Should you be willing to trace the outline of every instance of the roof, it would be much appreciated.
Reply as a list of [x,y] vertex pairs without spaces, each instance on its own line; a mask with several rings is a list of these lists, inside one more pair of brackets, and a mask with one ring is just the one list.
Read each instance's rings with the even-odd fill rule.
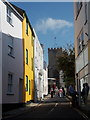
[[32,34],[35,38],[34,32],[29,20],[27,15],[25,11],[26,10],[24,10],[20,8],[15,5],[14,5],[11,3],[10,3],[19,13],[23,18],[24,16],[25,15],[31,29],[32,33]]
[[23,14],[24,10],[14,5],[15,4],[10,3],[19,13],[23,18]]

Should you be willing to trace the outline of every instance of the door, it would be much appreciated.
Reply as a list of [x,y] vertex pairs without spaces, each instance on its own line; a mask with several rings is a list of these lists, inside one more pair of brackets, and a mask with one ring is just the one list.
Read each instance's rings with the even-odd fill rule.
[[23,101],[23,79],[20,78],[19,81],[19,103],[22,103]]

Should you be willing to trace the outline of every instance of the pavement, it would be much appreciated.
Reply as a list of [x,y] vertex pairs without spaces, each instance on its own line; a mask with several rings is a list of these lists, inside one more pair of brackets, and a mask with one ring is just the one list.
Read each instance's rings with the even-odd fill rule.
[[3,113],[2,117],[5,119],[8,118],[15,117],[22,114],[23,113],[27,112],[31,107],[31,111],[41,104],[44,100],[46,100],[50,98],[50,95],[49,95],[47,96],[46,96],[40,101],[36,103],[32,102],[30,104],[26,104],[25,107],[22,107],[8,111]]
[[[87,102],[87,104],[85,104],[82,102],[80,106],[77,108],[84,113],[90,118],[90,97],[89,95]],[[67,96],[67,98],[71,101],[72,100],[71,96]]]
[[2,117],[6,119],[6,118],[10,117],[8,118],[12,117],[17,116],[23,113],[28,112],[26,111],[30,109],[31,106],[31,110],[40,104],[41,103],[31,103],[29,104],[24,107],[22,107],[8,111],[9,112],[4,112],[2,116]]

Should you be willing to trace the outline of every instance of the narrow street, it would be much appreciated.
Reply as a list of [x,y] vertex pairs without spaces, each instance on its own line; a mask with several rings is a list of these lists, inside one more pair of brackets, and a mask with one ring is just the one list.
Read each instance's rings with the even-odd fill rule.
[[65,119],[74,120],[88,120],[88,119],[85,115],[75,108],[72,108],[70,101],[65,97],[65,98],[56,97],[52,98],[50,98],[50,95],[49,97],[42,102],[42,103],[35,107],[31,108],[31,107],[27,110],[21,114],[15,117],[12,117],[5,119],[2,120],[42,120],[40,119],[45,120],[43,119],[48,120],[52,120],[54,118],[56,120],[60,120],[58,119],[65,120],[63,119],[67,120]]

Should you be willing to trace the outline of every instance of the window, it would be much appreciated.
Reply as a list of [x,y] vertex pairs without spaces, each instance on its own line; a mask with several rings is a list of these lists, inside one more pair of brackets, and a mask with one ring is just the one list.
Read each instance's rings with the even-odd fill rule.
[[28,22],[26,20],[26,33],[28,36]]
[[13,89],[13,77],[12,73],[9,73],[8,76],[8,93],[12,93]]
[[26,48],[26,64],[28,64],[28,50]]
[[76,20],[82,7],[82,3],[81,0],[78,0],[78,2],[76,2]]
[[29,96],[30,94],[30,79],[29,81]]
[[26,91],[28,91],[28,76],[26,74]]
[[12,15],[11,8],[7,6],[7,22],[12,25]]
[[32,67],[32,71],[33,69],[33,58],[31,58],[31,60],[32,66],[31,64]]
[[78,53],[80,53],[83,49],[85,45],[84,44],[84,35],[82,30],[78,38]]
[[77,8],[79,12],[80,8],[81,10],[82,4],[81,0],[79,0],[77,3]]
[[87,3],[85,3],[85,25],[87,22]]
[[12,56],[13,56],[14,52],[13,39],[13,37],[9,36],[8,45],[8,54]]

